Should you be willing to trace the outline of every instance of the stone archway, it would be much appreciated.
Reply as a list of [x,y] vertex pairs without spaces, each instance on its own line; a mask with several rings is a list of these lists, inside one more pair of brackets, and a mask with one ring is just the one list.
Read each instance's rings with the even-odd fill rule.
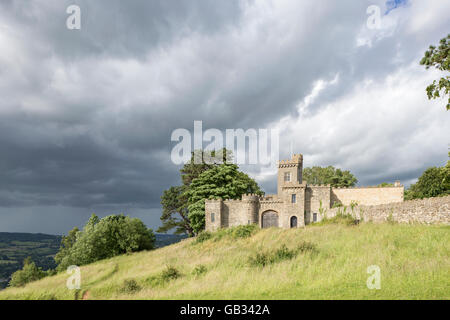
[[268,210],[270,211],[265,211],[262,215],[262,228],[278,227],[279,225],[278,219],[279,221],[278,213],[272,210]]
[[298,222],[298,220],[296,216],[292,216],[290,219],[290,228],[297,228]]

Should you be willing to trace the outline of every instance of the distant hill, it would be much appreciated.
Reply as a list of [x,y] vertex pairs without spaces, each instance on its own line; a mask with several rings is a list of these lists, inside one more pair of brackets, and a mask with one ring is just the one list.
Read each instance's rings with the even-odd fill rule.
[[[45,270],[52,269],[56,267],[53,257],[57,252],[60,246],[61,236],[56,235],[25,233],[16,233],[0,232],[0,289],[5,288],[9,281],[11,274],[22,267],[23,261],[26,257],[30,256],[37,265]],[[165,246],[177,242],[186,237],[182,235],[159,234],[155,234],[156,238],[156,247],[160,248]]]
[[45,270],[56,267],[53,257],[55,255],[59,248],[61,240],[61,236],[43,234],[21,233],[14,233],[0,232],[0,289],[6,287],[7,284],[12,273],[21,268],[22,268],[23,261],[26,257],[30,256],[34,262]]
[[[450,299],[449,269],[450,263],[450,226],[433,226],[421,225],[361,223],[357,225],[333,224],[285,230],[275,228],[259,230],[248,238],[238,238],[245,233],[225,229],[193,239],[188,239],[160,249],[118,256],[81,267],[82,281],[80,290],[68,290],[66,286],[67,274],[63,273],[28,284],[23,288],[10,288],[0,291],[0,299],[219,299],[229,300],[252,299],[333,299]],[[370,290],[367,286],[367,281],[373,272],[368,272],[368,266],[379,266],[381,274],[381,290]]]

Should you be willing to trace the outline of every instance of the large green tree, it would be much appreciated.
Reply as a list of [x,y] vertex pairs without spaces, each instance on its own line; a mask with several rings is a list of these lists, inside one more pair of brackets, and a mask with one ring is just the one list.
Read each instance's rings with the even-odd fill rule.
[[72,230],[67,237],[63,238],[61,249],[55,257],[58,272],[64,270],[71,265],[83,265],[122,254],[127,253],[153,249],[154,247],[155,237],[151,229],[148,229],[141,220],[122,215],[112,215],[99,219],[94,213],[81,231],[76,232]]
[[[432,46],[426,51],[424,56],[420,62],[421,65],[425,65],[426,69],[433,67],[441,71],[449,71],[450,65],[450,34],[445,38],[441,39],[438,47]],[[442,77],[438,80],[434,80],[426,89],[427,95],[429,99],[435,99],[441,97],[441,95],[449,95],[450,87],[450,76],[446,75],[448,76]],[[450,110],[450,95],[446,106],[447,110]]]
[[425,198],[448,195],[450,194],[450,161],[448,161],[446,166],[442,167],[432,167],[425,170],[423,174],[418,179],[417,183],[411,185],[405,192],[405,200],[418,199]]
[[[180,171],[182,184],[181,186],[173,186],[163,192],[161,197],[162,213],[161,217],[162,225],[157,231],[166,233],[170,230],[175,229],[175,233],[180,234],[185,233],[193,237],[195,233],[191,225],[190,219],[188,215],[188,201],[186,193],[194,179],[204,172],[221,164],[218,162],[226,163],[231,162],[232,156],[231,152],[229,150],[223,149],[221,155],[215,152],[197,150],[192,153],[190,161],[184,165]],[[216,156],[221,157],[222,161],[216,162],[210,160]]]
[[163,225],[156,231],[161,232],[166,232],[172,229],[175,229],[175,234],[181,234],[186,233],[190,236],[194,236],[194,231],[190,225],[190,221],[188,216],[187,203],[187,198],[185,195],[185,191],[187,190],[187,186],[183,185],[181,186],[170,187],[167,191],[166,189],[161,197],[161,204],[163,208],[161,218]]
[[250,193],[262,195],[263,193],[256,182],[246,174],[238,170],[238,166],[234,164],[223,164],[214,167],[204,172],[194,179],[186,193],[188,200],[188,205],[189,217],[193,231],[197,234],[205,228],[205,199],[240,199],[242,195]]
[[324,167],[320,167],[317,166],[309,168],[303,168],[303,179],[309,184],[329,184],[334,187],[350,187],[355,186],[358,181],[354,175],[350,171],[346,170],[337,169],[332,166]]

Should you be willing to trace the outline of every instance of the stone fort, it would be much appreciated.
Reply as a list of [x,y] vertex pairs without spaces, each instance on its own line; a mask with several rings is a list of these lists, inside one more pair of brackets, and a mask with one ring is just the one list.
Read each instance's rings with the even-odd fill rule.
[[302,154],[295,154],[291,159],[278,162],[277,187],[277,195],[260,196],[251,194],[243,195],[241,200],[205,200],[205,227],[207,231],[214,231],[218,229],[249,224],[256,224],[263,228],[273,227],[290,228],[296,228],[304,226],[310,223],[320,221],[323,217],[323,212],[328,211],[337,205],[349,206],[355,204],[362,206],[375,206],[403,202],[404,188],[398,181],[391,187],[334,188],[329,185],[310,185],[302,180],[303,158]]

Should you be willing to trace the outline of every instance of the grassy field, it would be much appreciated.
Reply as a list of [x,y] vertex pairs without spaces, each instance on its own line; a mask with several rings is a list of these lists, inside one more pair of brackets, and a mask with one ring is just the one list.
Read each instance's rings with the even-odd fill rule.
[[[117,257],[81,267],[82,285],[81,290],[69,290],[65,287],[68,275],[64,273],[29,284],[23,288],[10,288],[0,292],[0,299],[248,299],[450,299],[450,226],[433,226],[363,223],[357,226],[334,224],[290,230],[273,229],[257,230],[249,238],[238,238],[231,232],[220,232],[202,242],[190,239],[156,250]],[[369,265],[378,265],[381,270],[381,290],[369,290],[366,285]]]

